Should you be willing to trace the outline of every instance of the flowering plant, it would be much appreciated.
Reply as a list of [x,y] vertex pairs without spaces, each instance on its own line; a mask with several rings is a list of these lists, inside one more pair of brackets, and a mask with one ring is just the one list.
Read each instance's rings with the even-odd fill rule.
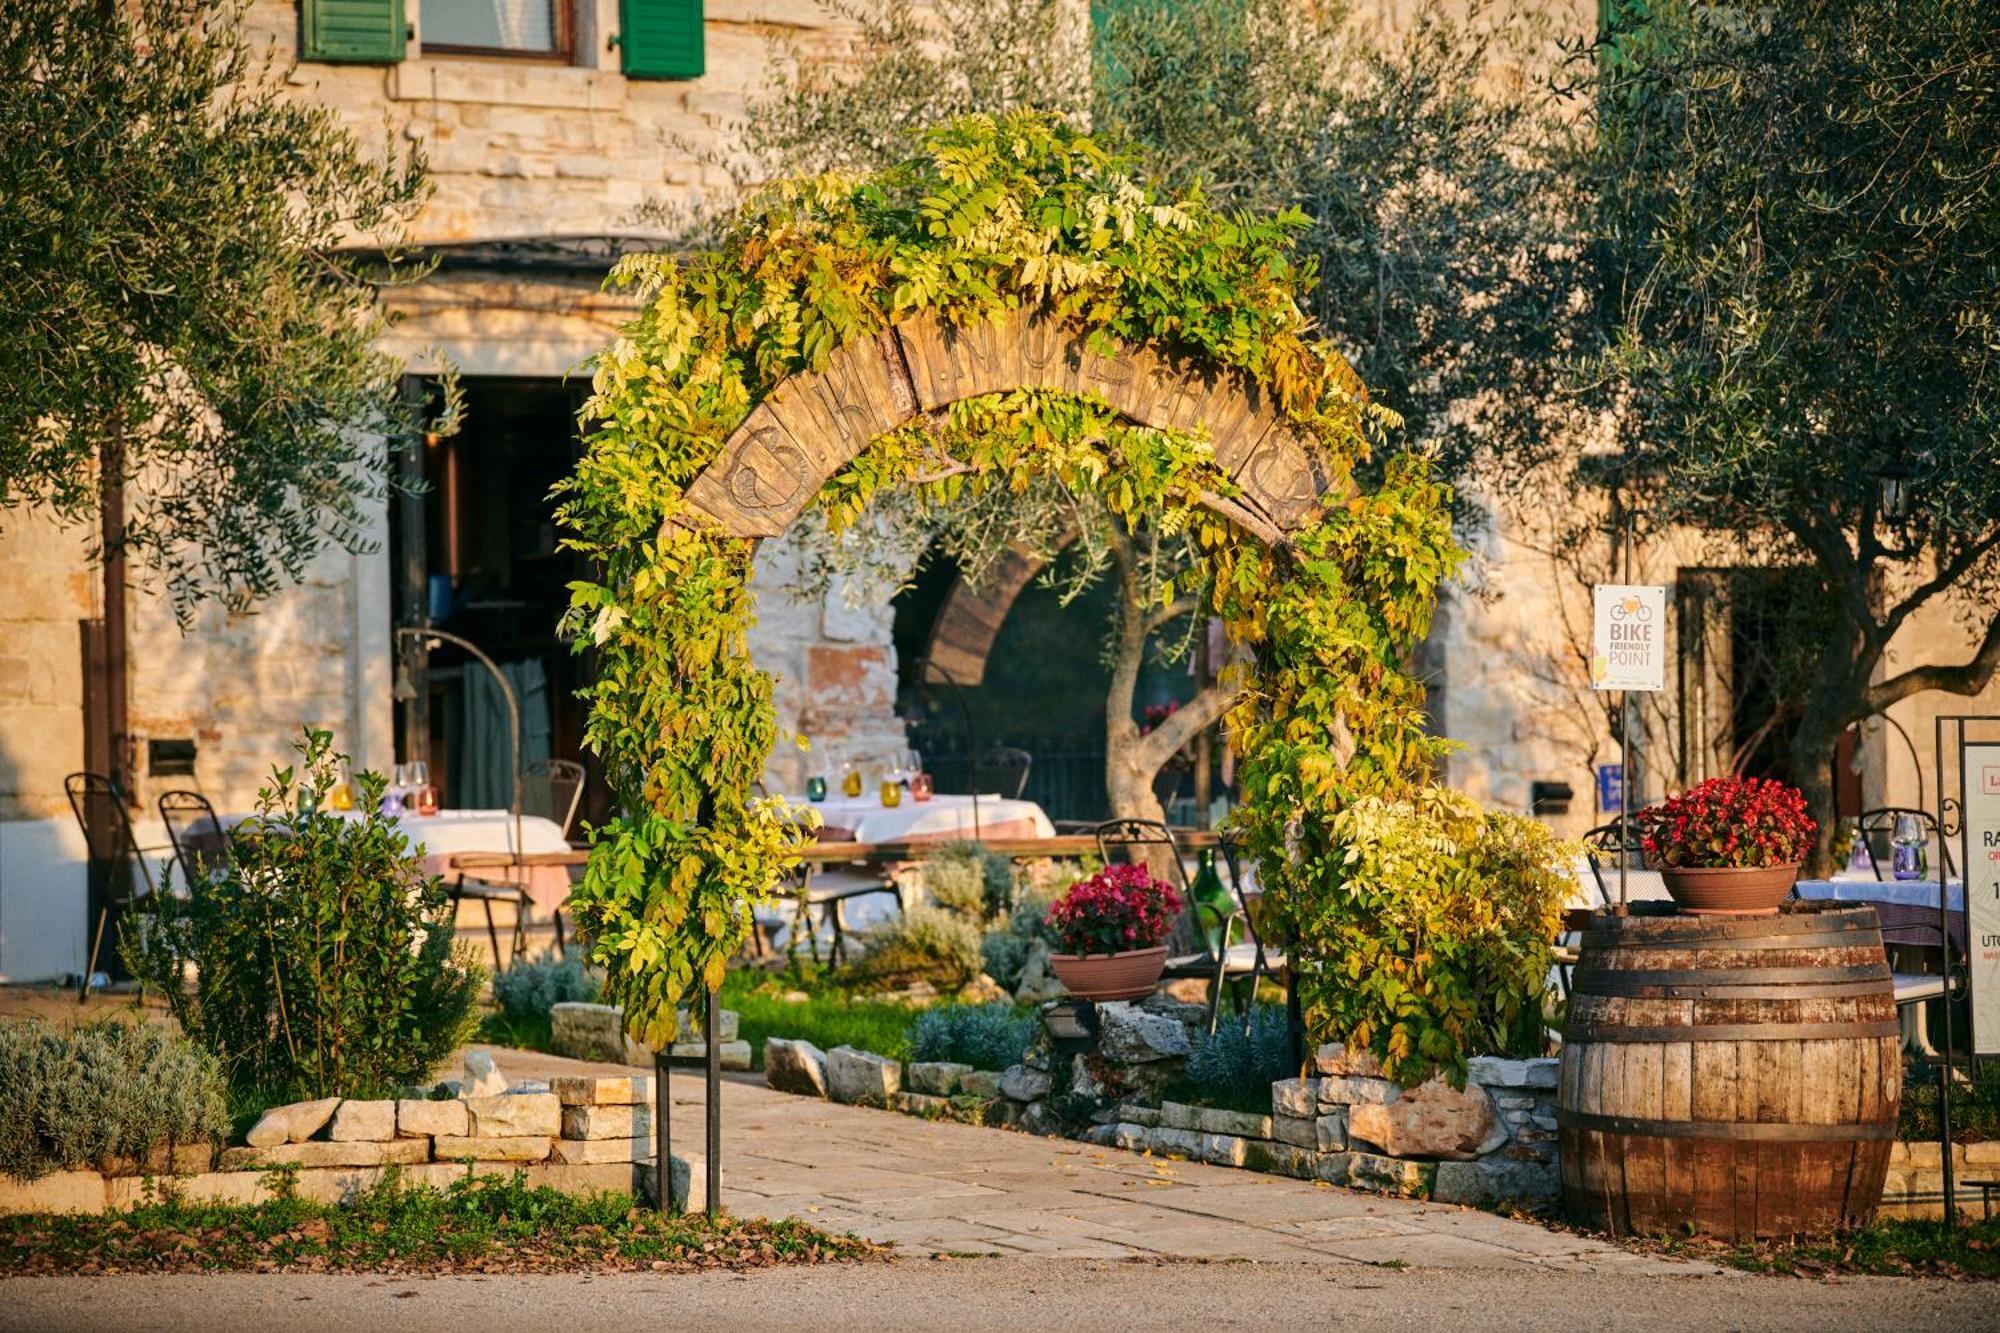
[[1817,824],[1807,813],[1801,792],[1779,781],[1730,776],[1710,779],[1637,815],[1647,858],[1663,868],[1757,868],[1796,864],[1804,858],[1817,831]]
[[1044,923],[1054,935],[1062,952],[1074,955],[1104,955],[1156,947],[1164,941],[1182,901],[1172,888],[1137,865],[1112,865],[1076,882],[1048,911]]

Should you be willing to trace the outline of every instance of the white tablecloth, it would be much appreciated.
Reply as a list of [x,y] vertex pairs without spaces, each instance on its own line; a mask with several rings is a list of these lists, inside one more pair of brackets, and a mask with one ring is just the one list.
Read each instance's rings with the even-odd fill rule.
[[[1833,880],[1799,880],[1798,895],[1804,899],[1885,903],[1936,911],[1939,906],[1939,883],[1935,880],[1898,881],[1894,880],[1852,879],[1843,877]],[[1955,880],[1950,884],[1950,910],[1961,911],[1964,907],[1964,892],[1962,883]]]
[[[901,804],[893,808],[882,806],[878,795],[871,792],[855,799],[832,793],[824,802],[813,803],[797,797],[787,798],[818,811],[825,828],[848,831],[858,843],[946,840],[976,836],[972,795],[940,794],[920,803],[905,793]],[[1045,838],[1054,836],[1054,826],[1036,802],[1003,798],[996,794],[978,797],[977,828],[981,836]]]
[[[397,827],[409,840],[413,850],[421,849],[427,873],[448,876],[456,875],[455,857],[462,853],[513,853],[516,822],[507,810],[442,810],[433,815],[405,814],[396,818]],[[486,867],[470,872],[471,877],[490,882],[521,883],[534,903],[545,908],[559,907],[567,895],[570,883],[567,868],[560,866],[534,866],[511,871],[503,867]],[[545,817],[524,815],[520,821],[521,851],[532,854],[569,851],[559,824]],[[217,821],[229,829],[252,817],[245,814],[222,814]],[[355,812],[336,812],[344,817],[359,818]]]

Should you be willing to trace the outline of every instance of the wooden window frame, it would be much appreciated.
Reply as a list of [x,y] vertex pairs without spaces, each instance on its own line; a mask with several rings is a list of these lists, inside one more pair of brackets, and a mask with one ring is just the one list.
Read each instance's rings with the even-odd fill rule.
[[[434,43],[420,33],[419,54],[426,59],[432,55],[532,62],[567,65],[573,63],[575,30],[574,11],[575,0],[549,0],[554,22],[555,49],[547,51]],[[417,0],[421,24],[423,0]]]

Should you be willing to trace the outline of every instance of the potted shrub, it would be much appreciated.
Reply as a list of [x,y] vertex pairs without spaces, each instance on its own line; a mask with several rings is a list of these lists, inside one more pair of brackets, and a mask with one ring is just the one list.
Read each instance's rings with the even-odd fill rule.
[[1777,781],[1730,776],[1711,779],[1638,814],[1645,854],[1662,874],[1668,892],[1685,913],[1720,915],[1773,915],[1791,889],[1817,829],[1798,790]]
[[1060,950],[1050,957],[1056,977],[1079,999],[1098,1001],[1137,999],[1151,993],[1166,963],[1165,941],[1182,903],[1172,888],[1138,865],[1113,865],[1080,880],[1050,907],[1044,922]]

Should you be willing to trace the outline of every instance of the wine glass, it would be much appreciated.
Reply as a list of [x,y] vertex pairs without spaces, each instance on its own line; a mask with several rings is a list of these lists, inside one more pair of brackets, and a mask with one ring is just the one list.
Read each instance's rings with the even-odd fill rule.
[[1917,815],[1905,813],[1895,816],[1892,834],[1892,877],[1900,882],[1923,879],[1925,870],[1927,835],[1922,822]]
[[415,760],[407,764],[407,776],[414,795],[412,804],[419,815],[426,816],[436,815],[438,808],[438,792],[429,782],[427,761]]

